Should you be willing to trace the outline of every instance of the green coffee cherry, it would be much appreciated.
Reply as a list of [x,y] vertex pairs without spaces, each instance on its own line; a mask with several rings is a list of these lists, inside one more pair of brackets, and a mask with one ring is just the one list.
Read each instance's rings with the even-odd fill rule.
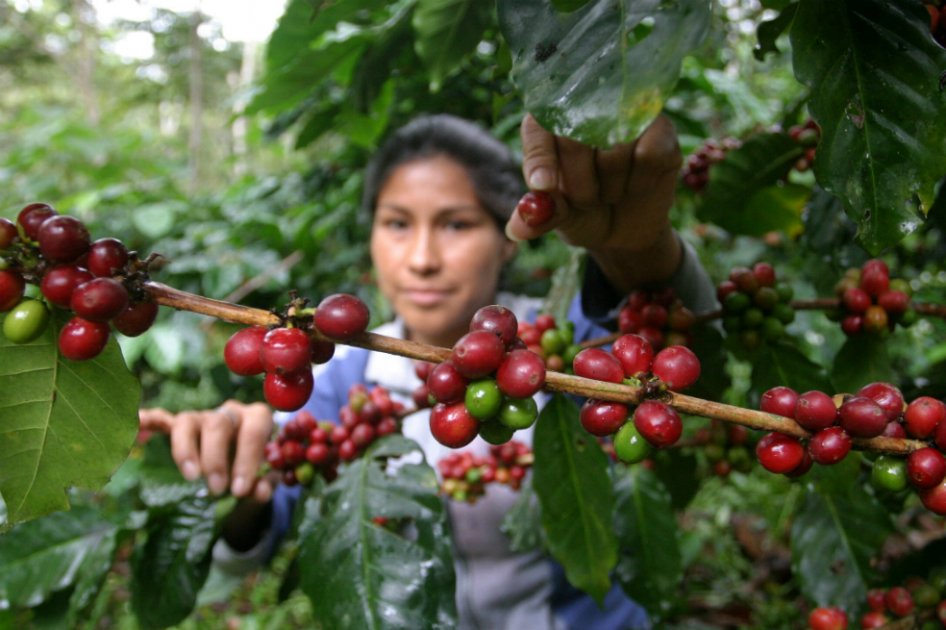
[[44,302],[38,300],[24,299],[7,314],[3,322],[3,334],[9,341],[19,344],[27,343],[39,337],[45,330],[49,322],[50,314]]

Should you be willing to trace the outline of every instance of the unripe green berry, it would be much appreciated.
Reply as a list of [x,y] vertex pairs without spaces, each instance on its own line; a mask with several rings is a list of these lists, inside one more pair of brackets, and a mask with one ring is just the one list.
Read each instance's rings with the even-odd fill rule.
[[620,460],[628,464],[634,464],[646,459],[650,452],[651,448],[649,444],[640,433],[633,422],[626,422],[616,433],[613,438],[613,442],[615,453]]
[[470,383],[466,388],[464,402],[470,414],[479,420],[484,421],[493,417],[498,413],[503,397],[494,379],[483,379]]
[[509,427],[496,420],[490,420],[480,424],[479,431],[479,435],[487,442],[491,444],[498,445],[508,442],[513,436],[515,429]]
[[35,340],[44,332],[48,324],[50,315],[45,303],[39,300],[24,299],[5,315],[2,328],[4,337],[13,343],[22,344]]
[[527,428],[535,422],[538,414],[538,410],[536,402],[531,398],[524,398],[520,399],[507,397],[502,402],[498,415],[499,423],[514,430]]

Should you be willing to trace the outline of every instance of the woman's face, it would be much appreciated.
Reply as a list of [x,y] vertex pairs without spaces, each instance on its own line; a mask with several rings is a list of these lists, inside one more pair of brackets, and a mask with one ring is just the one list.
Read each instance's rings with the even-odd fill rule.
[[407,162],[394,169],[379,192],[372,228],[371,253],[379,288],[405,323],[407,338],[448,348],[467,331],[471,318],[478,309],[494,302],[501,269],[515,254],[515,244],[504,237],[492,216],[480,204],[466,170],[450,158],[439,156]]

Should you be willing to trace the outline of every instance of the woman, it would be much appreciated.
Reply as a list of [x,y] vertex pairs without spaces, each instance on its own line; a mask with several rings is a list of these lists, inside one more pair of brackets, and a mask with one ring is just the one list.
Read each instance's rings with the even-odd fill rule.
[[[715,302],[710,282],[670,226],[669,215],[681,159],[673,128],[664,118],[656,121],[636,142],[600,151],[547,132],[529,115],[522,121],[523,174],[531,189],[552,192],[557,202],[554,218],[541,228],[531,228],[511,212],[523,190],[515,161],[506,147],[478,126],[447,115],[420,118],[394,133],[374,158],[366,173],[364,205],[372,214],[371,254],[379,288],[398,318],[376,332],[449,348],[466,332],[473,314],[484,305],[502,303],[524,318],[536,302],[498,293],[502,269],[515,255],[516,243],[555,228],[568,243],[588,249],[589,257],[582,293],[572,306],[569,317],[576,325],[577,340],[605,332],[597,326],[633,288],[671,283],[693,310],[708,310]],[[498,525],[516,497],[505,488],[498,488],[473,505],[454,503],[449,505],[457,559],[457,601],[462,627],[561,628],[580,622],[583,628],[646,627],[643,611],[615,587],[601,608],[566,584],[558,567],[540,553],[513,554]],[[141,419],[144,427],[171,430],[173,458],[188,479],[206,476],[210,490],[247,498],[223,531],[230,548],[218,549],[220,562],[255,562],[267,554],[291,507],[281,496],[271,504],[272,482],[256,477],[274,421],[266,406],[228,401],[219,410],[172,415],[160,410],[142,410]],[[333,360],[317,370],[315,392],[306,407],[319,419],[335,418],[347,399],[348,387],[357,382],[383,386],[406,400],[419,383],[408,359],[341,346]],[[430,438],[425,412],[407,418],[403,433],[420,443],[429,463],[434,464],[450,451]],[[466,448],[485,450],[486,444],[479,439]],[[531,440],[531,431],[519,432],[516,439]],[[228,456],[232,442],[237,446],[231,466]]]

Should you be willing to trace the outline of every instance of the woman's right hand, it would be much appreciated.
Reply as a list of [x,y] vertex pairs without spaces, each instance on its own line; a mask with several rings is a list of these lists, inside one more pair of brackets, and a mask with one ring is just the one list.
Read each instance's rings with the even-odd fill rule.
[[264,447],[272,435],[273,419],[271,410],[262,403],[244,404],[231,400],[214,410],[186,411],[174,414],[162,409],[142,409],[139,413],[140,428],[144,430],[159,431],[170,435],[172,456],[183,476],[192,481],[204,476],[211,493],[222,494],[229,488],[234,497],[253,499],[262,503],[269,501],[276,483],[275,479],[258,476],[264,457]]

